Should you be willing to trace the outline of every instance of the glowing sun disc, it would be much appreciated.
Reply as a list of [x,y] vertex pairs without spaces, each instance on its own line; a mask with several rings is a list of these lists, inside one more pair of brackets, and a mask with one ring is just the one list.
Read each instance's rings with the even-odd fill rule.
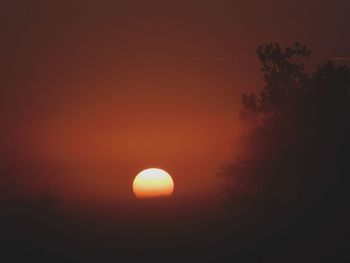
[[165,171],[161,169],[155,168],[151,168],[142,171],[136,176],[133,182],[133,191],[137,198],[143,198],[156,197],[165,196],[169,196],[173,194],[174,188],[174,183],[172,177]]

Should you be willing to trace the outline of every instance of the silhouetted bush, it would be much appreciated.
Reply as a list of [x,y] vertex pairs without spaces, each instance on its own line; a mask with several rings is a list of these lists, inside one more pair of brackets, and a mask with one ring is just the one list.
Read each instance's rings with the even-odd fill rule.
[[259,94],[243,94],[240,119],[246,129],[239,142],[240,149],[231,163],[226,164],[220,174],[226,179],[225,188],[237,198],[253,199],[266,207],[272,207],[276,210],[280,210],[284,207],[299,204],[305,205],[321,199],[333,197],[342,190],[342,181],[349,173],[349,169],[346,164],[350,155],[349,132],[350,103],[349,98],[350,78],[348,66],[336,66],[332,62],[328,62],[318,67],[314,73],[307,72],[303,61],[311,55],[310,49],[297,43],[293,47],[282,49],[279,44],[270,44],[259,47],[257,51],[260,62],[265,84]]
[[259,47],[257,51],[265,84],[259,93],[245,94],[242,98],[242,109],[240,113],[240,119],[244,127],[244,131],[236,146],[238,149],[232,162],[225,164],[219,175],[225,178],[224,188],[232,197],[231,202],[236,205],[235,213],[244,213],[245,219],[254,218],[256,226],[253,237],[261,241],[257,243],[261,250],[254,252],[263,256],[271,262],[272,256],[279,255],[284,262],[287,254],[291,261],[303,262],[329,256],[331,261],[347,254],[341,249],[346,241],[342,233],[348,233],[347,211],[349,196],[347,185],[347,178],[350,174],[349,164],[350,152],[350,102],[349,98],[350,74],[347,66],[337,66],[330,61],[318,67],[313,74],[307,71],[303,62],[311,53],[308,48],[297,43],[293,47],[284,49],[278,44],[270,44]]

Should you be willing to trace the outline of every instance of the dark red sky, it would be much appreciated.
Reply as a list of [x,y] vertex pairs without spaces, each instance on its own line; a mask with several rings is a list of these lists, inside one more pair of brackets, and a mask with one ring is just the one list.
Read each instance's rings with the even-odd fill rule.
[[273,41],[288,45],[298,40],[313,49],[313,64],[329,59],[350,60],[350,37],[348,30],[350,23],[350,0],[314,1],[309,0],[195,1],[128,1],[33,1],[4,1],[0,9],[1,33],[1,116],[0,146],[2,189],[40,189],[49,184],[54,184],[68,196],[106,198],[123,198],[131,195],[131,183],[134,175],[142,169],[154,166],[164,168],[173,175],[178,193],[211,194],[218,190],[219,182],[215,175],[221,162],[227,160],[235,147],[234,140],[240,130],[237,118],[241,94],[257,89],[262,83],[255,51],[257,46]]

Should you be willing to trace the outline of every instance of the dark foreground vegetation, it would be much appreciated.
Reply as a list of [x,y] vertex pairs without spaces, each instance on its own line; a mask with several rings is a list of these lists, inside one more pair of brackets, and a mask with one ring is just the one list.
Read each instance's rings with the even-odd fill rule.
[[227,196],[226,201],[215,206],[199,204],[194,201],[180,201],[176,198],[147,200],[125,205],[113,205],[103,210],[68,210],[62,207],[54,189],[50,188],[37,198],[19,202],[2,202],[0,233],[1,262],[244,262],[348,262],[349,224],[348,207],[349,193],[348,186],[350,146],[350,103],[349,99],[350,77],[348,68],[328,62],[320,66],[312,73],[307,71],[303,63],[311,54],[307,48],[298,44],[283,50],[277,43],[259,47],[258,52],[265,84],[260,93],[244,95],[240,117],[245,129],[237,145],[237,150],[234,160],[225,166],[220,174],[224,179],[223,187]]
[[[259,93],[244,95],[242,101],[243,106],[239,116],[246,130],[239,141],[240,149],[231,163],[225,165],[220,175],[226,179],[225,189],[232,195],[232,202],[239,206],[248,207],[255,213],[254,218],[260,220],[259,227],[265,241],[257,246],[262,254],[281,255],[280,261],[317,262],[321,260],[336,262],[343,260],[347,253],[345,248],[349,235],[348,218],[347,214],[349,197],[348,184],[350,153],[350,75],[348,66],[338,66],[331,62],[318,66],[315,72],[309,73],[304,66],[305,61],[311,54],[311,50],[297,43],[291,48],[282,49],[277,43],[259,47],[257,51],[265,84]],[[263,261],[269,261],[267,256]],[[267,244],[273,245],[268,249]]]

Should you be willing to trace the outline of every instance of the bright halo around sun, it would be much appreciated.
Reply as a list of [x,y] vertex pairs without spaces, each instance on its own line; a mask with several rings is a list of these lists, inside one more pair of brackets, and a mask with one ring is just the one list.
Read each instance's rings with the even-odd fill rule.
[[133,182],[133,191],[137,198],[163,197],[166,196],[171,196],[174,190],[174,183],[172,177],[165,171],[161,169],[155,168],[151,168],[142,171],[136,176]]

